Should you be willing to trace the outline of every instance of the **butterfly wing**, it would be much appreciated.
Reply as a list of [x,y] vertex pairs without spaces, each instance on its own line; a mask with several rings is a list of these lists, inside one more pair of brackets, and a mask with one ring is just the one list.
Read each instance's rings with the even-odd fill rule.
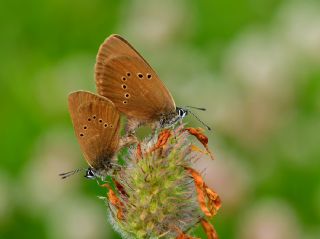
[[120,127],[120,116],[118,111],[112,102],[104,97],[92,94],[92,93],[82,91],[78,91],[70,94],[68,99],[69,103],[69,109],[75,132],[79,143],[85,158],[90,166],[97,169],[108,164],[108,163],[118,148],[120,135],[119,131]]
[[112,35],[100,46],[95,67],[95,77],[98,94],[106,97],[112,101],[121,112],[125,113],[128,117],[136,118],[142,121],[153,121],[159,119],[160,115],[175,111],[175,103],[170,93],[152,68],[134,48],[124,39],[117,35]]

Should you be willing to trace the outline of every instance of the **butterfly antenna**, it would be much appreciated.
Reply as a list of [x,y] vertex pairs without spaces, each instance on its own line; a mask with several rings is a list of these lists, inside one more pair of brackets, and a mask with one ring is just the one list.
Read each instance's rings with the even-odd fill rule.
[[71,176],[84,170],[85,169],[77,169],[75,170],[63,173],[60,173],[59,176],[61,176],[62,179],[65,179]]
[[205,108],[201,108],[192,106],[186,106],[186,108],[197,109],[197,110],[206,111],[206,109]]
[[194,116],[198,121],[202,123],[202,125],[204,125],[210,132],[211,130],[211,128],[206,124],[198,117],[192,112],[189,110],[187,111]]

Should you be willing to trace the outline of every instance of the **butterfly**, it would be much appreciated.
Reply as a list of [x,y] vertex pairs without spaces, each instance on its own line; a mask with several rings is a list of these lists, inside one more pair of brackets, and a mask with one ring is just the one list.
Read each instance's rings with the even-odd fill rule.
[[[77,91],[70,94],[68,98],[69,106],[69,110],[75,133],[79,144],[89,167],[86,171],[85,177],[93,179],[98,176],[103,177],[109,174],[114,165],[116,165],[115,153],[121,148],[129,143],[129,139],[120,139],[120,114],[112,102],[103,96],[99,96],[89,92],[81,91]],[[82,170],[78,169],[70,172],[59,174],[64,178],[72,175]]]
[[[189,113],[195,116],[188,108],[176,107],[174,100],[171,94],[152,68],[144,58],[124,39],[118,35],[110,35],[100,47],[97,55],[95,69],[95,79],[98,94],[108,98],[114,103],[118,110],[126,115],[128,120],[126,131],[130,134],[139,126],[145,124],[151,124],[153,128],[160,127],[167,127],[172,125],[181,120]],[[202,108],[190,107],[202,110],[206,110]]]

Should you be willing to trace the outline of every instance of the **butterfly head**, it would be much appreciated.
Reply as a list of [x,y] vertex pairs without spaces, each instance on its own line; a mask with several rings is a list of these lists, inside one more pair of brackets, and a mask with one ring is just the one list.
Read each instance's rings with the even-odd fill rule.
[[[104,176],[110,175],[111,171],[110,170],[112,169],[110,164],[110,168],[100,169],[96,169],[92,167],[90,167],[86,169],[80,168],[82,169],[78,169],[64,173],[60,173],[59,176],[63,179],[65,179],[80,172],[86,171],[84,177],[88,179],[95,179],[100,178],[102,179],[106,177]],[[113,165],[119,167],[120,167],[119,165],[115,164]]]
[[170,127],[177,123],[177,122],[181,120],[188,114],[188,110],[183,108],[178,107],[177,106],[175,111],[165,115],[162,115],[160,119],[160,126],[161,128]]
[[211,128],[206,124],[197,116],[190,110],[190,108],[198,110],[204,111],[207,109],[195,107],[190,106],[186,106],[185,108],[180,107],[176,107],[176,108],[175,112],[169,113],[171,114],[163,115],[160,119],[160,127],[169,127],[180,121],[189,114],[190,114],[193,116],[209,130],[211,130]]
[[189,112],[188,109],[183,108],[179,107],[176,107],[177,120],[176,121],[183,119],[184,117],[188,115]]
[[64,173],[60,173],[59,176],[61,176],[62,179],[65,179],[80,172],[85,171],[85,173],[84,177],[88,178],[89,179],[94,179],[98,176],[96,170],[94,168],[90,167],[87,169],[82,169],[84,168],[78,169]]

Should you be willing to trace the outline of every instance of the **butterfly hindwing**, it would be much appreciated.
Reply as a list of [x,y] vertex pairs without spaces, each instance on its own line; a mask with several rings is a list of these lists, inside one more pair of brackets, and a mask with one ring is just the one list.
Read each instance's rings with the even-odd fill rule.
[[112,102],[104,97],[92,94],[92,93],[81,91],[79,91],[69,94],[69,109],[75,132],[79,143],[85,158],[90,166],[96,168],[109,162],[103,162],[110,159],[118,148],[119,142],[120,116],[118,111]]

